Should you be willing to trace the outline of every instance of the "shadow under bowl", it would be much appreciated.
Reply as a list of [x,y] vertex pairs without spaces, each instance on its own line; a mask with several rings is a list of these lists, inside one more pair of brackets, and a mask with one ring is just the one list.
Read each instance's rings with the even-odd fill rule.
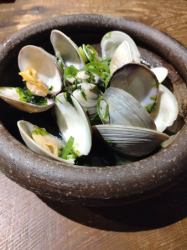
[[[49,128],[56,126],[49,118],[49,111],[42,115],[36,114],[33,116],[16,110],[1,101],[0,110],[0,168],[2,172],[22,186],[34,192],[39,196],[64,203],[79,204],[91,206],[103,206],[120,205],[124,203],[132,202],[155,195],[168,188],[182,177],[186,169],[187,155],[186,151],[187,147],[187,126],[184,121],[184,125],[180,130],[172,144],[167,148],[161,150],[152,155],[141,160],[123,165],[114,166],[110,166],[106,163],[106,167],[94,166],[90,167],[77,165],[73,166],[52,160],[34,153],[24,146],[19,135],[16,125],[17,120],[23,119],[32,121],[32,119],[38,121],[44,126]],[[53,53],[52,47],[49,40],[51,29],[57,29],[61,30],[69,36],[79,45],[83,43],[94,44],[98,44],[105,33],[112,30],[120,30],[128,33],[135,41],[139,47],[143,58],[154,66],[165,65],[169,71],[168,84],[178,99],[180,110],[180,115],[185,122],[187,102],[186,100],[187,92],[185,81],[187,80],[187,50],[175,40],[157,30],[138,22],[124,19],[97,15],[72,15],[57,18],[27,27],[9,38],[0,48],[0,83],[12,86],[21,81],[18,76],[17,57],[20,49],[24,46],[30,44],[41,46],[49,52]]]

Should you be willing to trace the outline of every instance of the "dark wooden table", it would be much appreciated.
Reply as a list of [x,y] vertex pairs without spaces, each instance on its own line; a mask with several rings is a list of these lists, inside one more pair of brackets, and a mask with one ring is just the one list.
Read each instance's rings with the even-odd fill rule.
[[[40,250],[63,249],[73,250],[78,249],[82,250],[87,249],[107,250],[136,249],[182,249],[187,250],[187,177],[181,182],[165,193],[151,200],[118,208],[86,208],[75,206],[63,206],[53,203],[46,203],[30,192],[25,190],[0,173],[0,250],[26,250],[35,249]],[[182,43],[187,46],[187,0],[159,0],[155,1],[143,0],[110,0],[112,1],[98,0],[93,1],[87,0],[81,0],[77,1],[69,0],[47,0],[43,1],[39,0],[20,0],[14,1],[8,0],[0,1],[0,42],[16,31],[32,23],[60,15],[76,13],[91,13],[106,14],[125,17],[141,21],[162,31],[167,33]]]

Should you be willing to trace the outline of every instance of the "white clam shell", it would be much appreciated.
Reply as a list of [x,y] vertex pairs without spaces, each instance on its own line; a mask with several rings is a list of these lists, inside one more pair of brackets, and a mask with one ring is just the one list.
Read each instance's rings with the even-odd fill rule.
[[162,83],[166,78],[168,74],[168,69],[164,67],[154,67],[156,68],[151,68],[151,70],[155,75],[157,78],[159,83]]
[[111,58],[113,55],[118,46],[124,41],[128,42],[133,54],[132,57],[138,59],[139,57],[139,63],[140,61],[140,54],[138,49],[135,43],[131,37],[127,34],[123,32],[119,31],[112,31],[107,33],[103,36],[103,37],[101,41],[101,47],[102,57],[105,58]]
[[55,53],[60,53],[61,56],[66,66],[68,66],[72,65],[79,69],[81,69],[84,65],[83,60],[79,52],[78,47],[69,37],[62,32],[58,30],[52,30],[50,38],[52,44],[54,49]]
[[105,140],[109,142],[116,150],[126,155],[131,156],[138,157],[145,156],[149,154],[155,150],[161,143],[169,138],[169,136],[163,133],[160,133],[154,130],[143,128],[118,125],[106,124],[108,125],[96,125],[97,130],[98,130]]
[[78,151],[80,157],[82,155],[87,155],[90,151],[92,143],[91,129],[90,126],[88,119],[84,111],[78,101],[72,96],[71,95],[71,99],[72,103],[70,103],[65,97],[63,92],[56,97],[56,111],[57,123],[62,135],[64,140],[66,141],[72,136],[74,139],[74,146],[77,151]]
[[36,113],[43,112],[49,109],[54,105],[54,101],[53,100],[48,98],[47,100],[47,104],[45,105],[38,105],[25,102],[21,101],[20,101],[19,97],[20,99],[19,95],[16,90],[18,88],[14,87],[0,87],[0,98],[2,99],[10,105],[22,111],[24,111],[30,113]]
[[168,127],[172,125],[177,118],[179,111],[178,103],[175,96],[174,95],[168,88],[161,84],[159,86],[159,97],[154,109],[151,113],[151,115],[154,120],[158,131],[162,132],[163,131]]
[[111,124],[115,124],[128,126],[145,127],[143,128],[155,129],[156,127],[154,123],[154,122],[149,114],[134,97],[122,89],[111,87],[105,91],[104,96],[109,106],[110,125]]
[[[17,125],[20,133],[23,140],[27,146],[29,148],[33,151],[41,155],[43,155],[49,157],[53,159],[67,163],[74,163],[74,160],[65,160],[59,157],[57,157],[48,151],[39,144],[34,141],[32,137],[32,133],[33,129],[37,127],[37,126],[27,121],[21,120],[17,122]],[[58,138],[50,134],[50,135],[56,143],[60,146],[64,147],[64,145],[62,141]]]
[[20,71],[24,71],[28,69],[28,68],[32,68],[36,70],[39,81],[40,79],[49,89],[49,94],[54,95],[55,95],[61,91],[62,86],[61,77],[56,64],[55,58],[43,49],[39,47],[31,45],[27,45],[20,50],[18,57],[18,64]]

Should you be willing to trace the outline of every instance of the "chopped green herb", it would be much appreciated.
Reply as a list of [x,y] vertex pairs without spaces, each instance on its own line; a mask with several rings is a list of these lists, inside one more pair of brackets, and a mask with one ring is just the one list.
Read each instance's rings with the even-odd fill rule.
[[49,91],[52,91],[53,90],[53,86],[50,86],[49,89]]
[[157,82],[155,79],[155,83],[153,84],[153,88],[154,87],[158,88],[159,87],[159,83],[157,79]]
[[[82,47],[79,47],[79,51],[85,63],[84,67],[82,68],[80,72],[84,70],[86,75],[87,75],[86,81],[89,83],[98,84],[99,88],[103,91],[108,87],[108,85],[110,77],[110,68],[109,70],[110,59],[103,59],[99,57],[98,53],[95,49],[95,48],[88,44],[88,45],[83,44]],[[81,78],[81,73],[80,76],[78,75],[79,71],[75,66],[71,65],[66,67],[63,62],[62,58],[57,54],[57,58],[59,62],[63,65],[63,73],[64,87],[64,91],[67,91],[71,93],[77,88],[77,85],[85,81],[85,79]]]
[[112,36],[112,32],[108,32],[104,37],[105,40],[106,38],[106,40],[111,38]]
[[78,72],[78,68],[77,70],[76,67],[72,65],[67,67],[64,69],[64,79],[67,80],[69,79],[67,78],[75,78]]
[[90,118],[91,125],[95,125],[102,124],[102,122],[97,112],[93,117]]
[[93,73],[99,76],[99,77],[103,83],[105,89],[106,88],[107,88],[109,82],[110,76],[110,71],[109,66],[110,60],[106,59],[105,60],[95,61],[89,63],[84,66],[84,70],[88,72]]
[[85,63],[87,62],[87,58],[84,52],[82,47],[81,46],[78,48],[79,52],[80,55],[83,60],[84,64]]
[[[65,100],[71,104],[73,107],[74,105],[74,104],[72,100],[71,95],[69,92],[65,92],[61,93],[64,95]],[[59,102],[59,103],[63,104],[63,103],[59,97],[55,97],[55,102]]]
[[68,92],[64,92],[64,96],[67,102],[68,101],[73,107],[74,105],[74,104],[72,100],[71,94]]
[[60,52],[58,52],[57,51],[56,56],[57,63],[62,73],[64,72],[64,69],[65,65],[63,60],[60,54]]
[[81,93],[82,97],[86,100],[84,101],[87,101],[87,97],[84,91],[84,90],[81,89]]
[[99,60],[99,57],[97,52],[94,48],[94,47],[88,44],[87,45],[83,44],[82,47],[83,50],[85,55],[86,55],[86,56],[88,60],[88,61],[92,62],[93,61]]
[[151,100],[156,101],[157,99],[157,95],[153,96],[150,97]]
[[154,104],[149,104],[145,106],[146,109],[150,114],[153,109],[154,105]]
[[73,145],[74,147],[74,139],[71,135],[63,149],[60,149],[59,152],[59,157],[60,157],[67,160],[70,159],[75,159],[77,158],[79,154],[76,152],[75,151]]
[[145,106],[146,110],[150,113],[152,112],[155,107],[155,106],[157,99],[157,95],[153,96],[150,97],[150,99],[155,102],[150,104],[149,104]]
[[32,131],[32,134],[43,135],[48,135],[49,134],[46,130],[45,128],[36,127],[36,129],[35,127]]
[[31,93],[26,87],[24,88],[18,88],[20,87],[16,88],[16,92],[18,93],[20,101],[37,105],[46,105],[47,103],[47,99],[46,97],[36,96]]

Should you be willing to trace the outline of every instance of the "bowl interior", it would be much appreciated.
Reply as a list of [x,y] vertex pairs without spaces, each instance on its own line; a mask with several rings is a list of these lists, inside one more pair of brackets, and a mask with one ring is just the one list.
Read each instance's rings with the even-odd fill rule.
[[[22,86],[22,82],[21,78],[18,74],[19,71],[17,61],[19,50],[25,45],[32,44],[43,48],[50,53],[54,54],[52,46],[50,42],[50,32],[52,31],[47,29],[32,36],[26,37],[18,44],[14,48],[8,55],[4,64],[1,68],[0,81],[0,85],[13,86]],[[173,127],[168,130],[169,134],[178,131],[184,123],[184,118],[186,114],[186,103],[185,99],[181,98],[181,93],[187,93],[186,86],[171,64],[167,63],[165,60],[145,46],[141,41],[135,40],[140,50],[142,58],[148,62],[153,66],[165,66],[169,71],[169,76],[165,82],[165,83],[175,94],[178,100],[180,108],[180,114],[179,118]],[[56,124],[56,120],[52,111],[50,110],[46,112],[35,114],[30,114],[14,109],[2,101],[0,101],[1,105],[1,120],[10,133],[18,140],[22,142],[21,138],[16,125],[17,121],[22,119],[27,120],[39,126],[44,127],[50,132],[55,135],[59,136],[59,131]],[[137,160],[132,158],[122,157],[111,151],[102,141],[97,134],[94,134],[94,138],[91,154],[87,157],[83,157],[78,161],[78,165],[100,166],[125,164],[127,162]],[[82,26],[78,28],[70,26],[72,27],[59,27],[59,29],[69,36],[79,46],[83,44],[91,44],[95,46],[100,53],[100,42],[103,35],[111,29],[102,26],[89,28]],[[115,30],[119,30],[118,26]],[[177,87],[180,86],[180,89]]]

